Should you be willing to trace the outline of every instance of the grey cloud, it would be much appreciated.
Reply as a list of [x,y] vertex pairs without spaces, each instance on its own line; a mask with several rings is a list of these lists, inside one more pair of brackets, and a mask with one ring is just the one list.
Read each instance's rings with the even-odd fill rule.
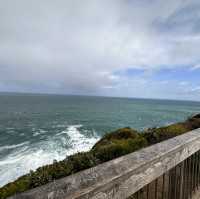
[[200,24],[200,4],[198,3],[192,3],[191,1],[191,4],[184,6],[183,6],[178,9],[173,13],[166,18],[157,19],[155,22],[155,24],[161,33],[165,34],[169,33],[173,33],[177,35],[177,34],[181,35],[185,35],[198,34],[200,30],[199,26]]
[[[102,88],[115,88],[123,80],[118,77],[118,80],[111,78],[114,72],[120,70],[125,70],[128,68],[141,68],[151,71],[157,70],[163,67],[174,67],[174,65],[187,64],[195,64],[198,60],[198,46],[200,40],[193,42],[189,40],[184,42],[180,41],[179,35],[171,34],[168,30],[161,34],[160,29],[162,26],[154,21],[161,20],[164,26],[171,23],[173,16],[175,16],[180,29],[182,28],[181,20],[180,11],[185,6],[190,6],[195,1],[169,0],[166,4],[161,0],[124,1],[116,0],[88,0],[84,1],[78,0],[61,0],[55,1],[23,0],[19,1],[15,0],[0,1],[0,88],[9,90],[43,92],[75,93],[96,94],[107,93]],[[188,23],[193,21],[193,14],[189,14],[192,16]],[[189,50],[189,54],[184,48],[185,44]],[[115,90],[109,89],[109,92],[114,94]],[[188,11],[192,13],[192,9]]]

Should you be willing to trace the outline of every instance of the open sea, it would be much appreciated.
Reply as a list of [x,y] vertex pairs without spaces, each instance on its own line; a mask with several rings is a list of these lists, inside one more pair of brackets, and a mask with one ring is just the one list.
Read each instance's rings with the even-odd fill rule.
[[140,130],[151,127],[161,126],[184,120],[193,114],[200,113],[200,102],[162,100],[141,99],[121,98],[89,97],[81,96],[44,95],[28,94],[0,94],[0,186],[14,180],[20,176],[43,165],[52,163],[54,159],[61,160],[67,156],[76,152],[89,150],[105,133],[115,129],[128,126]]

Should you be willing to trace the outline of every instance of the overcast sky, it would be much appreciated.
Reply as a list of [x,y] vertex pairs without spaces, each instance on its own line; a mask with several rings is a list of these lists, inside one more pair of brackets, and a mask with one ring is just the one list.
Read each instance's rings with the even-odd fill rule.
[[182,99],[200,100],[200,0],[76,0],[0,0],[0,91],[76,94],[134,97]]

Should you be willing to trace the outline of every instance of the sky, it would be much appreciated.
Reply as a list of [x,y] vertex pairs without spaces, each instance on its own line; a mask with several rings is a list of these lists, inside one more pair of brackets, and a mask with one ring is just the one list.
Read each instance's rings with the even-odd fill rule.
[[200,101],[200,0],[194,0],[83,0],[7,0],[0,0],[0,92],[15,92],[72,94],[129,97],[154,98],[162,98]]

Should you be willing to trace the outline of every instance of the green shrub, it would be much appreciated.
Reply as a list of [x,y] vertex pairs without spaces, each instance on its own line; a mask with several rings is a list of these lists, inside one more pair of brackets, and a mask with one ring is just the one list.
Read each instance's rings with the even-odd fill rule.
[[28,175],[24,175],[14,182],[9,183],[5,186],[1,188],[0,189],[0,198],[3,199],[20,192],[23,192],[31,188],[30,185],[29,177]]
[[71,174],[71,169],[70,165],[65,163],[65,161],[61,161],[59,162],[55,162],[51,165],[44,166],[37,169],[35,172],[31,171],[29,175],[30,180],[30,184],[31,188],[32,188],[43,185],[54,180],[67,175]]
[[158,134],[158,138],[159,140],[157,141],[162,141],[168,139],[182,134],[187,132],[188,130],[181,124],[174,124],[166,127],[158,128],[156,131],[157,136]]
[[146,138],[148,142],[149,145],[151,145],[168,139],[182,134],[188,132],[188,130],[183,124],[179,123],[177,124],[173,124],[166,127],[157,128],[153,128],[149,129],[143,133],[144,138]]
[[128,127],[124,128],[122,128],[112,132],[105,134],[101,140],[96,143],[93,147],[93,149],[98,149],[99,147],[107,145],[111,143],[115,140],[117,140],[130,139],[128,138],[134,139],[138,137],[139,135],[139,133],[135,130]]
[[99,161],[98,160],[93,154],[94,153],[88,152],[84,152],[82,153],[78,153],[74,155],[68,157],[67,164],[71,165],[72,171],[72,173],[76,173],[77,172],[85,169],[90,168],[97,165]]
[[129,138],[130,139],[115,140],[111,140],[113,141],[105,145],[99,146],[98,147],[93,149],[93,153],[94,153],[96,158],[103,162],[110,160],[135,151],[143,147],[147,146],[147,142],[146,139],[141,136],[136,137],[138,138],[133,139]]

